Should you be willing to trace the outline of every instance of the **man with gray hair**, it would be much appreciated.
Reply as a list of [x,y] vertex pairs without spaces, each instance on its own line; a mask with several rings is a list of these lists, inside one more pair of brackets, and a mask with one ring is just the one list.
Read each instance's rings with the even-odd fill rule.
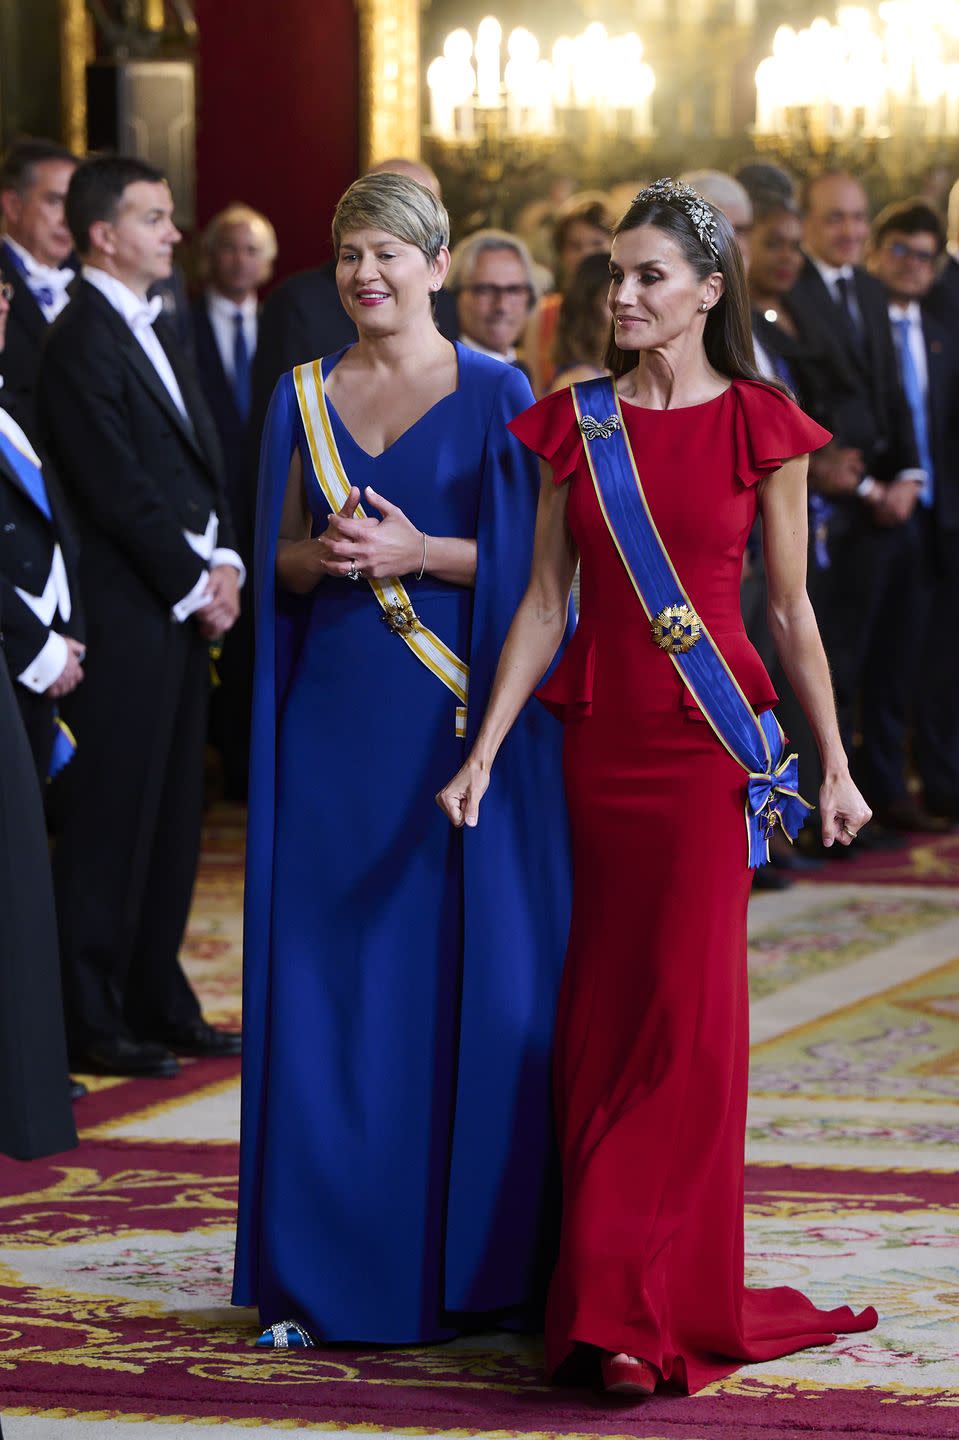
[[753,225],[753,206],[748,192],[742,183],[731,175],[717,170],[704,169],[684,172],[678,179],[689,184],[701,194],[708,203],[724,213],[733,228],[744,265],[748,268],[750,256],[750,237]]
[[456,300],[461,342],[475,350],[509,364],[518,364],[516,345],[540,291],[538,271],[524,242],[507,231],[484,228],[459,242],[452,252],[452,261],[447,283]]

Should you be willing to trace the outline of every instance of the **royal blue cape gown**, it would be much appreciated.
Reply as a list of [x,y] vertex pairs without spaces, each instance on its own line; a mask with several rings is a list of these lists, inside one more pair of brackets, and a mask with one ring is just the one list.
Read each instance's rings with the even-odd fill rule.
[[[369,586],[328,578],[307,598],[275,589],[276,539],[291,454],[298,444],[316,533],[330,511],[314,477],[290,373],[273,393],[262,446],[255,567],[256,655],[245,922],[242,1130],[234,1304],[258,1304],[264,1324],[297,1318],[320,1340],[398,1343],[440,1339],[510,1310],[512,1323],[536,1325],[551,1262],[551,1212],[557,1204],[550,1111],[550,1062],[555,1009],[568,929],[570,884],[559,723],[535,701],[528,704],[502,749],[477,829],[454,831],[433,798],[463,761],[464,741],[455,737],[455,697],[386,626]],[[536,462],[506,430],[507,421],[532,403],[528,382],[516,369],[458,346],[459,385],[376,459],[361,450],[329,406],[335,439],[349,478],[397,502],[419,529],[478,539],[475,590],[426,578],[405,580],[417,613],[470,667],[467,748],[481,720],[503,640],[528,578],[538,486]],[[343,351],[322,362],[328,375]]]

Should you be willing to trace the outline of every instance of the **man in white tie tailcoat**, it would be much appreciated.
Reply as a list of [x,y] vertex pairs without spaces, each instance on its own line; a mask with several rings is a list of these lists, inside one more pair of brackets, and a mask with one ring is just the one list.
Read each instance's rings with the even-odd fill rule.
[[76,1069],[113,1074],[170,1076],[178,1071],[177,1055],[216,1057],[239,1053],[239,1038],[208,1025],[178,960],[199,853],[209,678],[209,645],[231,628],[237,618],[244,567],[236,549],[225,491],[221,446],[194,373],[161,314],[161,302],[146,299],[150,284],[169,275],[178,234],[168,182],[157,169],[131,157],[101,156],[81,164],[70,182],[65,213],[84,268],[75,296],[48,336],[38,388],[39,418],[80,530],[79,580],[89,643],[85,680],[63,707],[79,747],[61,782],[64,792],[54,874],[61,937],[68,1044]]

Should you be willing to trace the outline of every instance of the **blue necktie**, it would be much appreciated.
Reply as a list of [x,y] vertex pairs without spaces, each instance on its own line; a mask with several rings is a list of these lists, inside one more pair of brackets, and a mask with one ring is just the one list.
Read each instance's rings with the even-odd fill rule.
[[42,472],[40,468],[12,443],[5,433],[0,430],[0,451],[20,481],[27,494],[48,520],[52,520],[52,514]]
[[245,336],[243,314],[238,310],[234,315],[234,333],[233,356],[234,367],[233,385],[236,404],[241,417],[244,421],[248,419],[251,405],[251,368],[250,355]]
[[911,322],[906,316],[894,320],[893,327],[897,345],[901,382],[911,414],[919,462],[928,477],[919,498],[921,505],[932,506],[934,493],[934,479],[926,402],[919,374],[909,341]]

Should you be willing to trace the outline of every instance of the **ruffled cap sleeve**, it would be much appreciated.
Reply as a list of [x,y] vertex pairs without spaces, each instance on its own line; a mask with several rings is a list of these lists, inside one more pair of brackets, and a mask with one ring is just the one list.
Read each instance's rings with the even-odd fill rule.
[[582,455],[582,438],[579,430],[570,388],[566,388],[545,397],[509,422],[508,428],[524,446],[549,463],[553,471],[554,484],[561,484],[572,475]]
[[734,428],[737,477],[744,486],[752,486],[790,459],[822,448],[833,438],[829,432],[813,420],[788,396],[774,387],[757,382],[738,380],[733,383],[735,405]]

